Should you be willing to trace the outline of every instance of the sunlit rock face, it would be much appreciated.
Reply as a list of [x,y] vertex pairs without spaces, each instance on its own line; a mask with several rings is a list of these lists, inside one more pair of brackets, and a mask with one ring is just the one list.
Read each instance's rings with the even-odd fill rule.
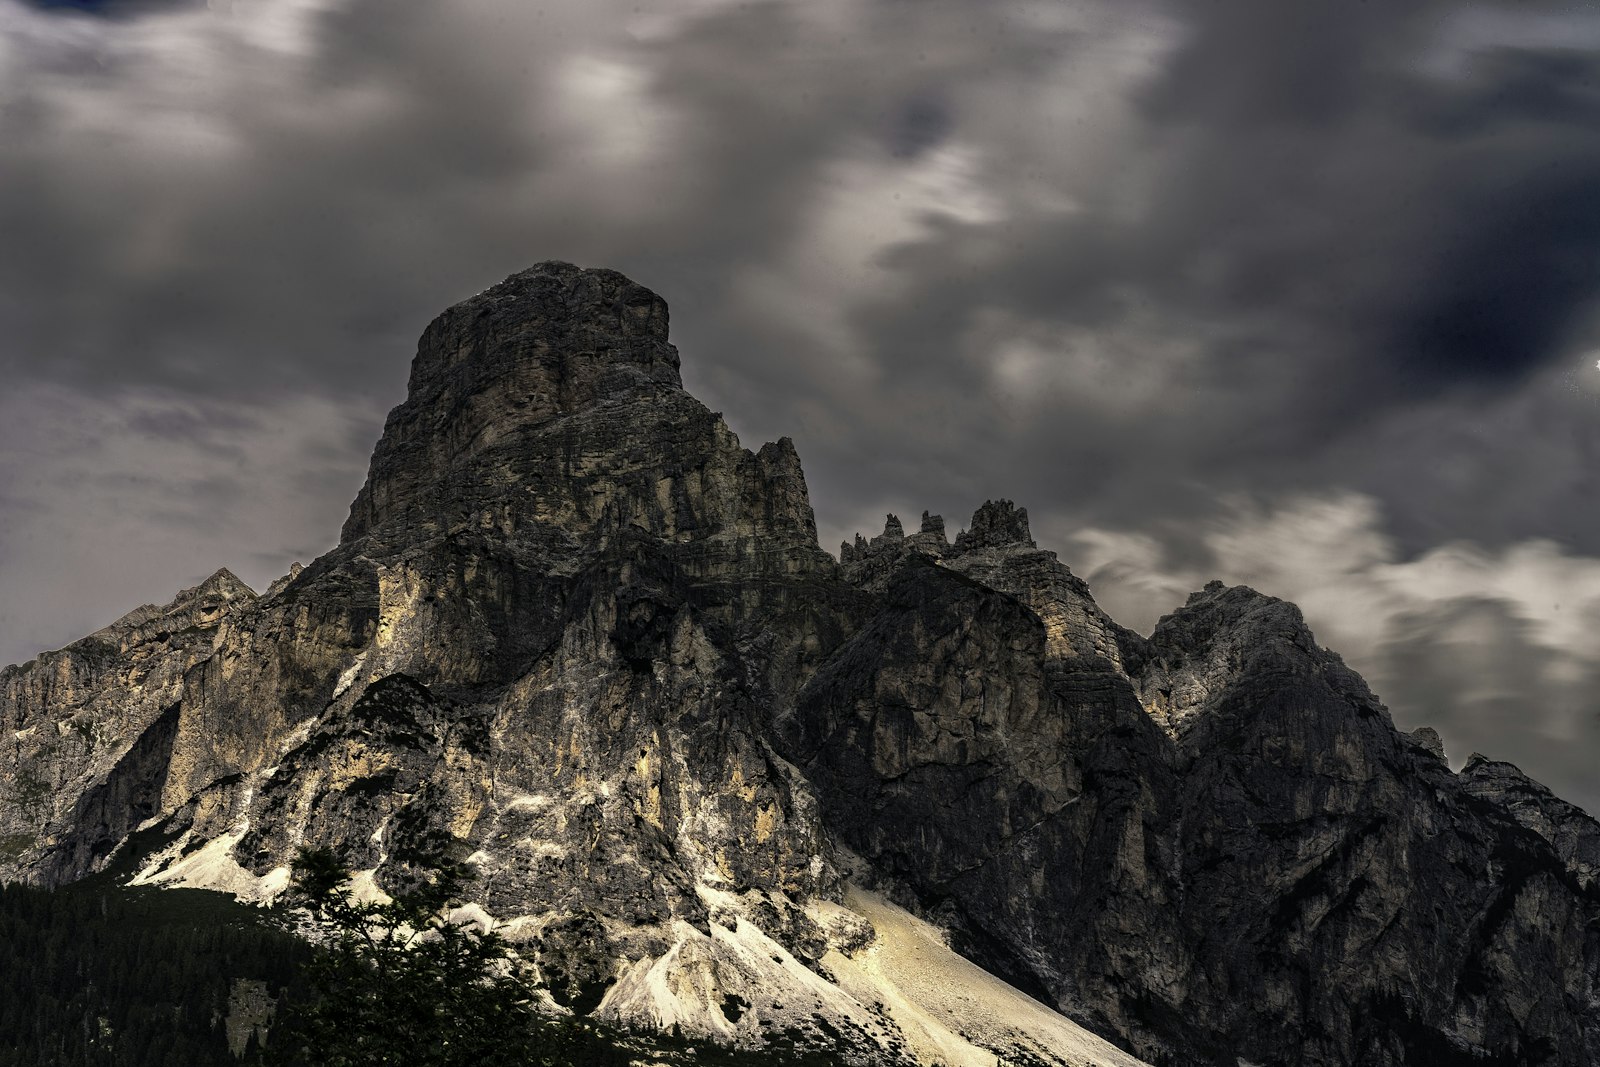
[[552,1007],[758,1046],[778,1038],[829,1047],[856,1063],[1600,1063],[1600,826],[1508,766],[1476,757],[1456,776],[1426,735],[1401,735],[1359,678],[1316,642],[1292,604],[1213,582],[1142,638],[1111,621],[1068,567],[1033,541],[1024,508],[991,500],[951,539],[939,515],[846,544],[837,563],[819,548],[800,460],[787,439],[752,452],[682,387],[663,300],[617,273],[546,262],[445,311],[422,334],[406,399],[390,416],[337,548],[256,595],[228,572],[0,676],[0,876],[57,885],[111,867],[145,883],[214,886],[257,900],[281,893],[297,846],[331,845],[359,870],[362,893],[393,891],[439,855],[468,860],[481,874],[464,917],[500,921],[538,971]]

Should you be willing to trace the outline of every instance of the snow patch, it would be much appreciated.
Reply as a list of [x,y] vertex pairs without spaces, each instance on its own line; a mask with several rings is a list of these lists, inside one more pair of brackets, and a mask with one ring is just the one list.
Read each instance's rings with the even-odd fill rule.
[[533,940],[547,928],[551,922],[565,915],[554,911],[548,911],[543,913],[519,915],[509,918],[497,926],[497,930],[510,941],[515,943]]
[[877,997],[924,1063],[946,1063],[956,1067],[993,1067],[1001,1059],[1012,1060],[1018,1052],[1061,1063],[1090,1064],[1100,1067],[1148,1067],[1141,1062],[950,950],[939,929],[854,883],[847,885],[846,908],[871,922],[878,936],[871,945],[849,956],[830,950],[822,962],[857,999]]
[[264,900],[271,901],[280,895],[288,888],[291,877],[291,869],[285,865],[274,868],[262,877],[259,888]]
[[[747,919],[749,900],[704,882],[696,890],[714,918],[707,932],[678,920],[667,929],[667,950],[623,965],[595,1014],[608,1021],[668,1029],[753,1049],[784,1031],[810,1031],[824,1042],[833,1034],[884,1050],[902,1048],[920,1064],[948,1067],[993,1067],[1017,1061],[1076,1067],[1142,1067],[1146,1065],[956,954],[937,928],[852,881],[842,902],[811,901],[805,910],[834,943],[815,971]],[[246,902],[268,903],[289,888],[290,870],[282,865],[259,877],[240,867],[231,853],[248,828],[242,824],[195,849],[190,831],[150,858],[131,884],[222,890]],[[532,940],[556,914],[518,915],[500,923],[478,902],[452,909],[448,921],[500,932],[514,943]],[[358,901],[386,904],[390,899],[376,883],[376,868],[354,872],[348,887]],[[546,797],[517,797],[510,804],[539,809],[550,803]]]
[[703,880],[696,884],[696,894],[709,911],[714,912],[732,909],[737,910],[743,908],[743,901],[734,893],[708,885]]
[[[852,1038],[861,1049],[887,1049],[898,1036],[891,1025],[811,969],[746,919],[738,918],[731,926],[712,921],[709,934],[679,920],[669,930],[674,942],[665,953],[626,965],[595,1013],[605,1020],[668,1029],[676,1026],[686,1034],[744,1047],[759,1047],[783,1031],[810,1031],[819,1044],[835,1044],[838,1033]],[[726,896],[709,888],[701,895],[710,901]]]
[[322,717],[318,716],[307,720],[296,726],[278,746],[278,754],[280,762],[272,767],[272,771],[276,772],[281,765],[282,758],[301,746],[308,740],[313,730],[322,722]]
[[363,650],[355,659],[347,669],[342,672],[333,691],[332,699],[336,700],[346,692],[354,682],[365,664],[367,657],[367,652]]
[[670,927],[671,945],[665,952],[625,965],[595,1014],[610,1021],[668,1029],[744,1047],[757,1047],[786,1030],[832,1031],[885,1052],[899,1047],[921,1064],[948,1067],[992,1067],[1017,1062],[1077,1067],[1143,1067],[1147,1066],[958,955],[946,945],[942,931],[875,894],[850,883],[843,903],[811,901],[805,909],[835,945],[814,970],[748,920],[749,901],[714,885],[700,884],[696,892],[713,917],[708,934],[680,920]]
[[375,878],[377,867],[353,872],[348,883],[348,888],[352,897],[359,902],[366,903],[386,904],[391,902],[392,898],[378,886]]
[[496,921],[480,904],[470,902],[450,910],[445,919],[448,923],[458,926],[475,926],[485,933],[495,930],[498,925]]
[[281,868],[259,878],[241,867],[232,856],[232,849],[244,835],[244,829],[234,829],[185,854],[191,835],[187,832],[171,845],[152,856],[147,864],[131,881],[131,885],[152,885],[176,888],[210,889],[230,893],[242,901],[253,903],[267,903],[281,893],[288,883],[288,871]]

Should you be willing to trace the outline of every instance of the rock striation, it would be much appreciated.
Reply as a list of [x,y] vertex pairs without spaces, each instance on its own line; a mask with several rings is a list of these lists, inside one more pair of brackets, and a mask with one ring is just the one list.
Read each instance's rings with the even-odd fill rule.
[[481,875],[469,914],[498,922],[537,969],[550,1008],[708,1036],[752,1048],[778,1041],[831,1049],[850,1063],[1212,1064],[1600,1063],[1600,825],[1507,765],[1475,756],[1455,775],[1433,734],[1401,734],[1359,677],[1316,641],[1294,606],[1245,588],[1208,584],[1143,638],[1110,620],[1081,579],[1033,540],[1024,508],[990,500],[951,541],[939,515],[821,552],[799,457],[787,438],[752,451],[682,387],[664,300],[618,273],[545,262],[445,311],[421,335],[406,399],[390,416],[336,548],[256,595],[228,572],[0,675],[0,877],[58,885],[116,865],[142,883],[210,886],[265,901],[283,890],[296,846],[330,845],[359,867],[363,892],[392,890],[440,855],[469,861]]

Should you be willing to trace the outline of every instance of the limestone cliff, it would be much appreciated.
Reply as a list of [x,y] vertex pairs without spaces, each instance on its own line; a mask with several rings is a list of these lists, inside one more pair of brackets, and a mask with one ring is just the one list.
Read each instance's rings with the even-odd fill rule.
[[225,571],[162,607],[143,607],[82,641],[0,673],[0,876],[57,885],[126,860],[142,883],[208,885],[265,900],[281,891],[298,844],[337,847],[376,894],[440,853],[471,861],[481,875],[472,913],[499,921],[537,968],[551,1007],[759,1045],[781,1034],[864,1063],[1300,1063],[1600,1063],[1600,826],[1506,765],[1477,759],[1456,776],[1423,739],[1401,734],[1359,678],[1316,642],[1291,604],[1213,583],[1142,638],[1106,617],[1081,579],[1031,538],[1025,509],[988,501],[951,542],[938,515],[844,545],[838,563],[819,549],[800,459],[787,439],[752,452],[682,387],[663,300],[617,273],[546,262],[445,311],[421,335],[406,400],[392,412],[336,549],[256,595]]

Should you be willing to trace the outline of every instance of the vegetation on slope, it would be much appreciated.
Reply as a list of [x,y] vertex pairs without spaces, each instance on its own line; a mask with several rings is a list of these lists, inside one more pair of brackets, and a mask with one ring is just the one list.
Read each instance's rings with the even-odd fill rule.
[[260,1037],[248,1024],[251,1012],[250,982],[262,983],[271,998],[303,984],[300,975],[312,952],[305,942],[222,894],[199,890],[130,889],[101,883],[51,892],[19,885],[0,885],[0,1062],[5,1067],[206,1067],[238,1064],[227,1044],[231,1016],[242,1052],[256,1059]]
[[286,909],[255,909],[211,891],[124,886],[105,876],[54,891],[0,884],[0,1067],[377,1067],[386,1063],[415,1067],[620,1067],[640,1063],[709,1067],[838,1067],[838,1058],[822,1050],[785,1049],[782,1034],[768,1052],[740,1051],[667,1034],[618,1031],[587,1020],[543,1015],[505,942],[496,934],[445,920],[462,887],[463,871],[443,867],[388,904],[361,903],[349,893],[345,872],[329,853],[304,853],[296,870],[297,900],[323,922],[330,936],[315,948],[292,931]]

